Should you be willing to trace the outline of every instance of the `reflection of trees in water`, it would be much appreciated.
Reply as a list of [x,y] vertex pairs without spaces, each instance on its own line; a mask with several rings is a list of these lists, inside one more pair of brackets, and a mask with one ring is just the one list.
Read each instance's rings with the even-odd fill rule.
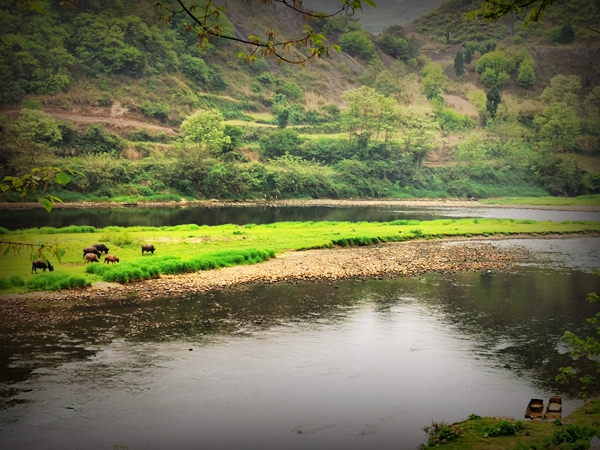
[[429,283],[420,288],[420,298],[444,312],[443,320],[451,323],[458,334],[470,337],[474,343],[474,352],[480,358],[495,360],[500,364],[529,379],[540,389],[552,393],[562,393],[575,397],[580,387],[559,385],[554,379],[560,367],[574,364],[581,367],[593,366],[592,362],[585,360],[573,361],[560,340],[565,330],[576,330],[583,333],[591,328],[584,320],[595,313],[595,308],[586,302],[586,293],[598,288],[598,281],[588,274],[577,271],[570,272],[544,271],[537,269],[524,269],[517,273],[510,274],[504,273],[468,273],[449,276],[432,276],[438,284]]
[[184,224],[212,225],[233,224],[265,224],[286,221],[366,221],[374,222],[398,220],[431,220],[445,218],[442,214],[416,210],[402,210],[390,207],[329,207],[325,206],[295,207],[239,207],[143,208],[101,209],[55,209],[50,216],[44,210],[3,211],[0,226],[10,229],[30,228],[43,226],[60,227],[72,225],[90,225],[99,228],[110,226],[172,226]]

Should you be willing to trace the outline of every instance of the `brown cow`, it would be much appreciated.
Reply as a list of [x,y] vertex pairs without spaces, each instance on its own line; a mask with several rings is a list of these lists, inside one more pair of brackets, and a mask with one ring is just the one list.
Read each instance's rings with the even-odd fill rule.
[[98,256],[96,254],[90,253],[86,253],[84,257],[85,262],[83,263],[86,264],[89,262],[99,262]]
[[116,262],[120,262],[119,258],[112,254],[110,255],[106,255],[104,261],[107,265],[110,262],[114,264]]

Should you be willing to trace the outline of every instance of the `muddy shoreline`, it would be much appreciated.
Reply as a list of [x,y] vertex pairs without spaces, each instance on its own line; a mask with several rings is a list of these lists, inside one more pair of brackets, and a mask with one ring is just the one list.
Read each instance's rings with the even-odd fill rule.
[[[115,209],[136,207],[153,208],[170,208],[203,207],[211,208],[224,207],[302,207],[319,206],[342,207],[371,206],[382,206],[450,208],[504,208],[595,212],[600,212],[600,205],[572,205],[568,206],[552,205],[511,205],[487,204],[474,201],[455,199],[447,199],[433,200],[427,199],[399,200],[395,199],[337,200],[325,199],[303,200],[286,200],[262,201],[258,200],[246,201],[222,201],[214,200],[202,200],[173,202],[139,202],[135,203],[117,202],[82,202],[54,203],[54,209]],[[25,210],[42,208],[39,203],[10,203],[2,202],[0,206],[0,210]]]
[[[470,271],[507,270],[517,263],[532,260],[533,254],[519,247],[501,248],[490,243],[476,240],[447,239],[436,241],[414,241],[382,244],[375,246],[316,250],[285,253],[275,258],[256,265],[231,267],[208,271],[162,277],[150,280],[125,284],[98,282],[88,289],[53,292],[36,292],[0,295],[0,328],[6,331],[15,331],[48,326],[79,319],[94,314],[94,310],[86,306],[100,306],[107,303],[140,304],[152,299],[184,297],[217,289],[235,289],[251,284],[322,282],[333,284],[340,280],[353,279],[358,283],[368,279],[381,279],[385,277],[414,277],[428,272],[453,273]],[[532,236],[521,236],[530,240]]]

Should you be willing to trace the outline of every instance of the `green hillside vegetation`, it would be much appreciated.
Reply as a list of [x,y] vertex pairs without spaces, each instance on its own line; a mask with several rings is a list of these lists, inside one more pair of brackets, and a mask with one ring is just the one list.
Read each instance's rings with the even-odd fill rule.
[[[385,223],[353,222],[289,222],[260,225],[249,224],[245,225],[199,226],[195,224],[159,227],[107,227],[99,230],[91,226],[72,226],[58,229],[51,227],[13,231],[0,228],[2,242],[17,242],[36,245],[43,242],[49,245],[55,244],[66,251],[59,264],[54,257],[48,256],[55,269],[53,273],[31,274],[31,258],[27,251],[16,252],[9,249],[0,263],[0,289],[10,292],[29,290],[56,290],[71,287],[83,287],[96,280],[126,282],[171,274],[191,272],[233,265],[256,263],[287,251],[364,245],[420,239],[439,239],[444,237],[503,236],[518,234],[545,235],[549,233],[580,233],[600,231],[600,223],[577,221],[562,222],[501,219],[463,219],[430,221],[400,220]],[[120,257],[120,262],[113,265],[95,263],[85,264],[80,250],[97,242],[104,242],[112,253]],[[142,256],[140,250],[143,243],[153,243],[156,249],[155,254]]]
[[[554,6],[549,21],[523,29],[511,20],[491,24],[459,21],[478,2],[453,0],[406,27],[391,26],[377,36],[370,35],[353,18],[337,17],[310,24],[334,43],[340,43],[345,53],[316,61],[305,68],[262,60],[249,64],[234,56],[240,47],[219,39],[200,49],[195,34],[182,32],[183,18],[177,15],[171,24],[160,24],[150,1],[80,2],[77,7],[63,7],[43,1],[44,15],[17,9],[10,0],[0,0],[0,65],[4,82],[0,87],[0,129],[0,175],[19,175],[44,165],[69,167],[80,172],[67,186],[50,191],[64,200],[171,200],[184,198],[259,199],[298,198],[572,196],[600,193],[600,75],[593,61],[568,64],[597,50],[583,26],[596,20],[596,1],[583,19],[562,4]],[[301,32],[302,18],[285,8],[230,4],[220,19],[222,30],[244,36],[278,23],[282,40]],[[552,62],[549,68],[543,62],[548,56]],[[564,18],[578,17],[563,25]]]

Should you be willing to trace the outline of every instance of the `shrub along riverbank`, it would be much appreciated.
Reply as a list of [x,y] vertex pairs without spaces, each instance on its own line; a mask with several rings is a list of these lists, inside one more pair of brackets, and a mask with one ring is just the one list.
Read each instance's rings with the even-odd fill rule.
[[[439,239],[456,236],[469,237],[498,235],[504,237],[518,234],[543,235],[550,233],[567,233],[600,232],[600,222],[566,221],[562,222],[503,219],[446,219],[432,221],[400,220],[382,223],[358,222],[282,222],[265,225],[248,224],[243,226],[234,225],[208,226],[188,225],[157,227],[107,227],[100,230],[90,226],[74,226],[59,228],[48,227],[10,232],[0,227],[1,241],[56,245],[67,251],[60,264],[51,258],[55,272],[43,274],[31,274],[31,255],[26,251],[6,253],[0,263],[0,291],[9,292],[56,290],[71,287],[84,287],[96,281],[130,282],[170,274],[191,272],[235,265],[256,263],[287,251],[350,246],[360,246],[417,239]],[[109,253],[117,255],[121,262],[111,265],[92,263],[86,267],[82,257],[82,249],[98,242],[104,242],[110,249]],[[142,243],[152,243],[157,248],[154,255],[141,255]]]

